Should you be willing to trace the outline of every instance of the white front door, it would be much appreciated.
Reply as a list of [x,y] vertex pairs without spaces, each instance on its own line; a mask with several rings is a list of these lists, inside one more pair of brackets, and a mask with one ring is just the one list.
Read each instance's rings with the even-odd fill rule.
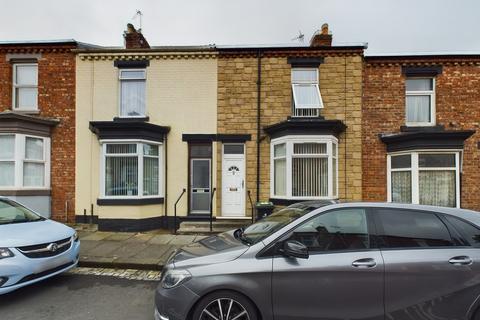
[[245,217],[245,211],[245,144],[224,144],[223,147],[222,170],[222,216],[227,217]]

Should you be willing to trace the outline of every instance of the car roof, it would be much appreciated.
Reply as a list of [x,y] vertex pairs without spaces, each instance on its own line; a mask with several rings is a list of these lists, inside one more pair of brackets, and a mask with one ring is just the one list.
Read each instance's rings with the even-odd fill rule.
[[366,207],[401,209],[417,210],[435,212],[455,216],[469,221],[480,227],[480,212],[466,209],[455,208],[435,206],[411,204],[406,204],[386,202],[350,202],[332,201],[328,204],[323,200],[316,201],[302,202],[310,207],[328,209],[338,208],[359,207],[359,206]]

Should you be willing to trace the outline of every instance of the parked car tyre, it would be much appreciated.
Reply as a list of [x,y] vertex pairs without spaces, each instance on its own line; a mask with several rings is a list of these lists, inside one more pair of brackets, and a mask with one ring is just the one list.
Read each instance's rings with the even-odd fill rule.
[[192,320],[204,320],[217,318],[218,319],[230,320],[234,319],[239,320],[258,320],[257,309],[250,300],[244,296],[238,293],[230,291],[218,291],[207,295],[199,301],[194,310]]

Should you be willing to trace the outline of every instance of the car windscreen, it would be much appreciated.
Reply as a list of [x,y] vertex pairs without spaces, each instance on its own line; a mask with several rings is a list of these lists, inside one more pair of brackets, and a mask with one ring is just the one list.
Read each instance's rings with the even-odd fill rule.
[[0,225],[5,224],[19,223],[37,221],[45,219],[17,203],[6,199],[0,199]]
[[253,244],[261,241],[290,223],[319,207],[317,207],[306,205],[299,203],[285,208],[278,211],[249,226],[243,231],[242,236],[248,243]]

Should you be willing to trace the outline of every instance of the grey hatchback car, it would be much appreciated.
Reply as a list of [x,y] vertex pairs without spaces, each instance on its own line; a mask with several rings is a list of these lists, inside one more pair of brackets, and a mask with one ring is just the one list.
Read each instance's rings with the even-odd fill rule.
[[377,203],[339,203],[315,201],[295,204],[279,211],[248,227],[210,237],[182,248],[170,256],[155,297],[155,319],[160,320],[221,320],[354,319],[429,319],[442,320],[467,319],[480,320],[480,213],[466,210],[426,206]]

